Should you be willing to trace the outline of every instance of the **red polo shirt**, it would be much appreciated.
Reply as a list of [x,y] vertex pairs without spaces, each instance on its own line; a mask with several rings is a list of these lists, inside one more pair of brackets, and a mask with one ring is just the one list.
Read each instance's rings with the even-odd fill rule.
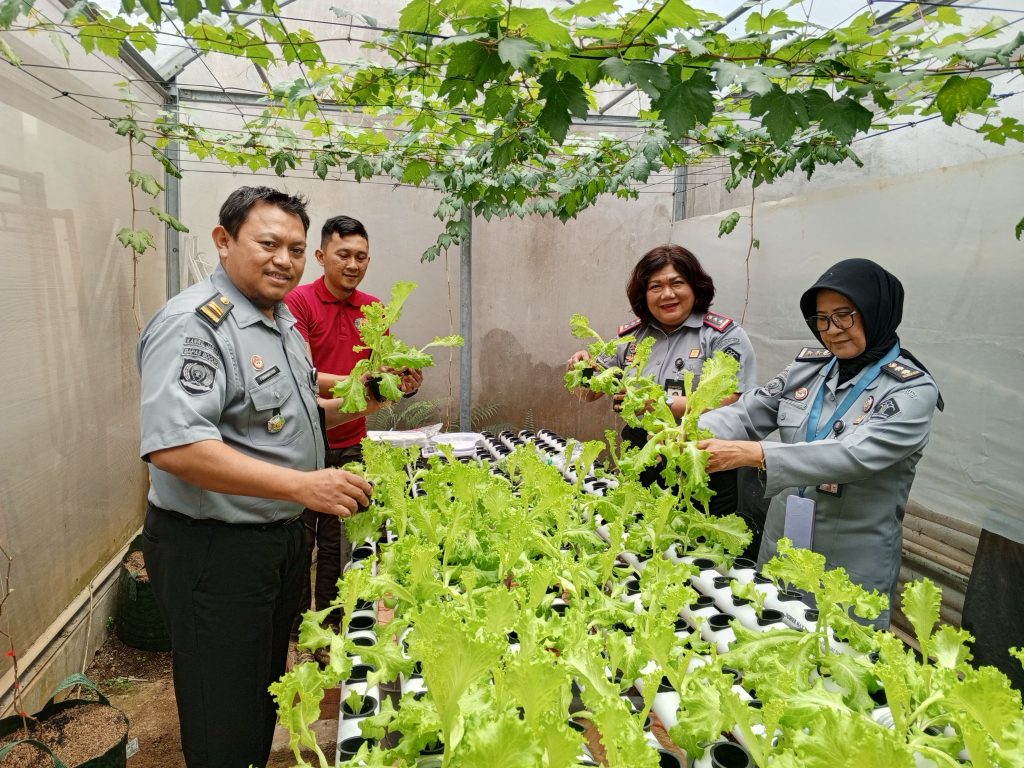
[[[369,350],[354,352],[353,347],[363,344],[355,320],[362,318],[361,307],[380,300],[357,289],[346,301],[331,295],[322,276],[314,282],[298,286],[285,296],[284,301],[297,320],[297,328],[310,345],[314,366],[321,372],[342,375],[349,373],[358,360],[369,357]],[[367,433],[365,418],[357,418],[327,431],[328,444],[332,448],[344,448],[358,444]]]

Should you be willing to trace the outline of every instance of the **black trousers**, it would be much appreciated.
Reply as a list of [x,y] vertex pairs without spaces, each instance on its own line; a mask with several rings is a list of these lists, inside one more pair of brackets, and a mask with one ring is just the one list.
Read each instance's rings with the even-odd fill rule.
[[184,758],[188,768],[242,768],[265,765],[269,757],[277,710],[267,687],[284,674],[290,626],[295,613],[303,560],[303,529],[300,521],[265,525],[229,525],[196,520],[149,505],[143,533],[143,552],[156,599],[171,634],[174,682]]
[[[715,492],[709,503],[708,513],[714,516],[723,516],[737,512],[739,499],[737,488],[737,470],[729,470],[710,475],[709,487]],[[646,487],[657,485],[664,488],[668,487],[662,475],[662,464],[660,460],[658,464],[649,467],[642,471],[638,479]],[[626,425],[620,432],[623,442],[639,447],[646,443],[648,436],[644,430]]]
[[[710,474],[709,488],[714,492],[708,506],[708,514],[719,517],[735,513],[743,517],[752,534],[752,540],[741,556],[757,560],[769,500],[764,499],[764,482],[755,469],[739,468]],[[640,475],[639,480],[646,488],[655,485],[668,487],[661,473],[662,467],[660,463],[645,469]],[[647,434],[644,430],[626,425],[621,432],[622,441],[641,447],[647,440]]]
[[[310,607],[312,596],[314,609],[318,611],[326,608],[336,599],[338,592],[338,583],[343,567],[351,558],[351,545],[347,538],[344,525],[338,516],[307,509],[303,511],[303,522],[305,530],[304,569],[306,576],[302,581],[298,602],[299,608],[292,627],[292,637],[297,638],[302,616]],[[325,464],[329,467],[338,467],[350,462],[362,460],[361,445],[338,449],[327,449]],[[315,584],[311,586],[309,573],[312,567],[312,556],[315,548],[317,552],[317,564]],[[327,617],[327,624],[340,625],[340,614],[336,611]]]
[[972,649],[974,666],[991,665],[1003,672],[1017,690],[1024,689],[1024,672],[1020,663],[1008,653],[1009,647],[1024,647],[1024,614],[1019,590],[1024,582],[1024,544],[984,529],[980,535],[962,611],[962,627],[975,635],[976,639]]

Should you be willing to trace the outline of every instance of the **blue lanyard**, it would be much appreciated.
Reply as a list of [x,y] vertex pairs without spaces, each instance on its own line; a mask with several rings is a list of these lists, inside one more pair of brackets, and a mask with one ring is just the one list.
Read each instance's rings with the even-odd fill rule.
[[[898,342],[881,360],[865,369],[858,382],[841,403],[832,416],[836,419],[840,419],[860,397],[880,374],[882,368],[897,358],[900,351]],[[832,431],[834,422],[830,419],[821,429],[817,428],[823,407],[828,377],[838,360],[834,357],[826,368],[824,373],[823,380],[816,394],[807,423],[806,434],[806,442],[813,442],[824,438]]]

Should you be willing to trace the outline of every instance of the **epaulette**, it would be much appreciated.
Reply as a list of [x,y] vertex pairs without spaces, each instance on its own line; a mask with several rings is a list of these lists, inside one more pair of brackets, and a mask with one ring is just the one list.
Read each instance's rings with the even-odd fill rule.
[[720,332],[724,332],[727,328],[735,322],[732,318],[710,311],[705,313],[703,320],[704,324]]
[[641,319],[637,319],[627,324],[620,325],[618,329],[618,336],[623,336],[627,335],[639,327],[642,323]]
[[217,293],[195,309],[196,313],[214,327],[218,327],[228,315],[232,309],[233,305],[227,296]]
[[882,370],[891,376],[902,382],[906,382],[924,375],[924,371],[893,361],[884,366]]
[[832,353],[827,349],[823,348],[812,348],[804,347],[794,360],[801,362],[825,362],[829,360],[833,357]]

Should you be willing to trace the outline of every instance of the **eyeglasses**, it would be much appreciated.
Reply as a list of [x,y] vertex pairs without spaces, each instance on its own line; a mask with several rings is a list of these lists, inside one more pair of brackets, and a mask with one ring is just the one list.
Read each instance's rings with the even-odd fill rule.
[[834,325],[838,330],[845,330],[851,328],[854,323],[853,317],[857,314],[857,310],[840,310],[829,315],[821,314],[817,314],[806,317],[806,321],[810,324],[813,323],[818,332],[824,332],[828,330],[830,324]]

